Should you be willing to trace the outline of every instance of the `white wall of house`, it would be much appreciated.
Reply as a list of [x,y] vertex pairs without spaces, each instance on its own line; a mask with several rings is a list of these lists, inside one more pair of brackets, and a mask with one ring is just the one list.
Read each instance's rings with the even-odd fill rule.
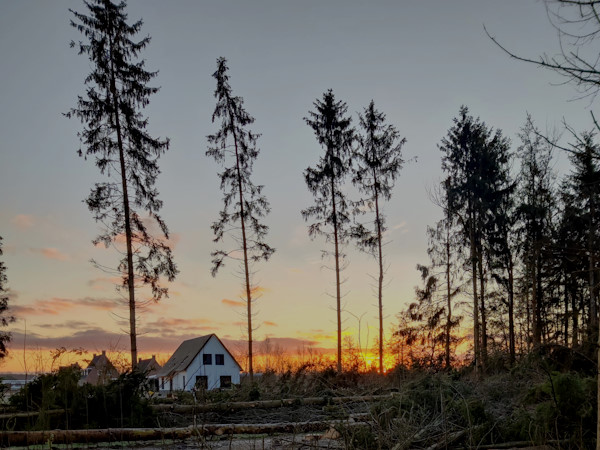
[[[208,389],[216,389],[221,387],[221,376],[227,376],[231,377],[231,384],[240,384],[240,368],[229,354],[225,348],[214,335],[205,345],[202,350],[194,359],[185,372],[179,372],[173,376],[172,386],[172,390],[183,390],[190,391],[195,385],[196,381],[196,377],[206,376]],[[169,379],[164,379],[164,387],[161,385],[161,390],[170,390]],[[204,364],[204,355],[210,355],[211,364]],[[223,364],[217,364],[217,359],[216,355],[223,355]]]

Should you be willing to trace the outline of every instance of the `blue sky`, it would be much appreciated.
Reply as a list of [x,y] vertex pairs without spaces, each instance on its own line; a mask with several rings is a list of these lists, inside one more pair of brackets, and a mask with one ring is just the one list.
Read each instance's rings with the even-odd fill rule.
[[[233,91],[244,98],[247,111],[257,119],[252,130],[262,134],[253,182],[263,185],[273,211],[265,221],[271,227],[267,240],[278,251],[268,263],[258,264],[255,280],[264,289],[257,305],[257,338],[277,337],[292,350],[306,340],[317,347],[332,347],[335,325],[333,274],[319,258],[323,240],[310,241],[299,211],[312,203],[301,173],[322,154],[310,128],[301,120],[329,87],[348,107],[354,118],[372,99],[407,140],[404,151],[406,163],[386,211],[390,228],[387,247],[388,281],[384,299],[387,335],[399,311],[411,301],[418,276],[414,265],[427,262],[425,229],[440,217],[427,194],[441,177],[439,144],[462,105],[518,144],[516,135],[529,111],[542,131],[559,129],[564,118],[577,129],[591,129],[588,100],[573,101],[577,93],[556,74],[508,58],[484,35],[484,25],[503,45],[527,57],[557,53],[559,43],[540,0],[315,1],[185,1],[129,0],[129,18],[145,20],[141,34],[153,37],[144,55],[149,69],[160,71],[154,83],[162,88],[146,110],[152,135],[171,138],[171,148],[162,159],[158,186],[164,205],[163,216],[174,236],[174,256],[181,272],[171,288],[171,298],[140,313],[141,353],[171,352],[182,339],[212,332],[232,341],[243,337],[241,308],[231,304],[238,302],[242,284],[231,264],[215,278],[210,277],[211,225],[221,208],[216,163],[205,156],[206,136],[217,129],[212,123],[215,60],[220,56],[228,58]],[[62,117],[84,91],[83,81],[91,64],[68,45],[81,37],[69,24],[69,8],[85,13],[82,1],[5,1],[0,1],[0,223],[12,300],[18,319],[12,326],[15,347],[22,348],[25,326],[29,345],[41,349],[80,345],[92,352],[111,347],[127,351],[126,312],[108,277],[88,263],[91,257],[114,263],[116,254],[91,246],[98,229],[82,201],[95,181],[103,180],[91,161],[77,157],[79,122]],[[350,247],[344,297],[346,332],[355,335],[360,325],[364,343],[375,338],[376,311],[370,275],[376,272],[374,260]],[[567,171],[566,156],[558,155],[556,171]],[[15,360],[4,363],[6,368],[20,370]]]

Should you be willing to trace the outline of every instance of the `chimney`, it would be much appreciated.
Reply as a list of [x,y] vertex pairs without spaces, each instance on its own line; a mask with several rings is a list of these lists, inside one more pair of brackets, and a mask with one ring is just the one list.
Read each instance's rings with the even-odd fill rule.
[[138,364],[142,362],[142,358],[140,356],[139,359]]
[[106,356],[106,351],[104,350],[102,350],[102,356]]
[[155,360],[155,355],[152,355],[152,360]]

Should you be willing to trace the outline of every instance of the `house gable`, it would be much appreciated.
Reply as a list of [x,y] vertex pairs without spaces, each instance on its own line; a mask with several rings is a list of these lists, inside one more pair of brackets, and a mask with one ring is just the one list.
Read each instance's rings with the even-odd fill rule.
[[196,387],[200,388],[213,389],[239,383],[239,374],[242,368],[229,351],[215,334],[211,334],[183,342],[158,374],[162,390],[190,390]]

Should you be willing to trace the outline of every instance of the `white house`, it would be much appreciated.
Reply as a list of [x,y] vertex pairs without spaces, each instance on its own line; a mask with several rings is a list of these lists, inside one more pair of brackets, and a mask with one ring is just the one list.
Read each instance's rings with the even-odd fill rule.
[[211,390],[212,389],[228,387],[234,384],[239,384],[241,367],[216,335],[211,334],[182,342],[174,353],[159,372],[157,376],[160,381],[160,391],[167,391],[183,390],[189,391],[194,388]]

